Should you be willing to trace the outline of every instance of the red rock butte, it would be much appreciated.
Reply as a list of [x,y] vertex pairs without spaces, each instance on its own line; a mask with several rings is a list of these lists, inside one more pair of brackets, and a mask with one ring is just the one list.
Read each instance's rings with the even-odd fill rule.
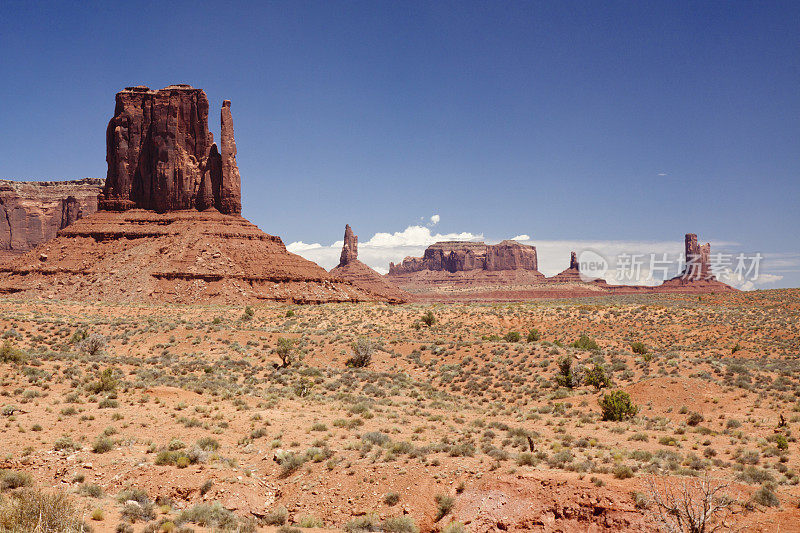
[[219,150],[208,127],[209,103],[204,91],[180,83],[155,91],[143,86],[129,87],[117,93],[115,112],[107,127],[106,135],[108,172],[104,189],[99,198],[99,206],[101,210],[120,211],[138,208],[164,212],[196,208],[201,211],[214,206],[222,214],[239,214],[241,210],[241,189],[238,171],[230,101],[224,101],[221,111],[221,146]]
[[353,232],[350,226],[346,224],[342,250],[339,264],[329,272],[337,278],[350,281],[356,286],[374,295],[379,299],[394,303],[402,303],[411,300],[411,295],[400,289],[364,263],[358,260],[358,238]]
[[87,300],[238,304],[265,300],[310,303],[386,300],[326,271],[316,264],[288,251],[279,237],[266,234],[241,216],[240,181],[229,101],[223,102],[221,150],[217,148],[208,129],[208,101],[204,92],[186,85],[173,85],[155,92],[145,87],[130,87],[117,94],[115,111],[107,130],[107,177],[96,213],[73,220],[58,231],[57,237],[4,264],[0,269],[0,293]]

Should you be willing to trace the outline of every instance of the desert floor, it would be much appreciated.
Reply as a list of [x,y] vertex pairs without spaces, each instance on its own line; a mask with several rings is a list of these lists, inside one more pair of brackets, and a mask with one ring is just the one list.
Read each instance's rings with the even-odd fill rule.
[[[449,531],[651,531],[660,526],[655,497],[708,479],[731,504],[730,522],[747,531],[800,531],[800,452],[795,436],[800,426],[800,289],[716,295],[644,295],[494,304],[387,305],[367,304],[300,306],[273,304],[234,307],[89,304],[50,300],[0,300],[0,499],[0,531],[15,502],[57,497],[64,531],[81,520],[96,531],[320,530]],[[602,421],[598,399],[615,389],[628,392],[640,411],[624,421]],[[612,383],[601,391],[584,380],[596,366],[604,369]],[[559,378],[559,360],[572,360],[573,384]],[[356,353],[372,357],[368,366],[352,368],[346,363]],[[435,322],[429,327],[421,319],[430,310]],[[279,352],[290,360],[281,367]]]

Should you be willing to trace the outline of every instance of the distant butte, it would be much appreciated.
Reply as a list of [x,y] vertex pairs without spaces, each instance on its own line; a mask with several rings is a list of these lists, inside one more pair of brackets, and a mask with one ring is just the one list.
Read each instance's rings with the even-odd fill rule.
[[375,295],[379,299],[385,300],[391,303],[402,303],[410,300],[412,296],[388,281],[377,272],[362,262],[358,260],[358,238],[353,232],[349,224],[345,226],[344,240],[339,264],[329,272],[337,278],[350,281],[356,286]]

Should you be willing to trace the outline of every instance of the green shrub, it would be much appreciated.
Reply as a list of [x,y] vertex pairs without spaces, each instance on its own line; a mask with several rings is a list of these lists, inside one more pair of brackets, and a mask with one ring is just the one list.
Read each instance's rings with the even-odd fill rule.
[[14,347],[10,340],[6,340],[0,348],[0,363],[23,363],[29,358],[28,354]]
[[559,386],[571,389],[579,385],[579,377],[573,372],[572,365],[573,361],[570,355],[560,357],[557,363],[558,367],[558,371],[555,377],[555,381]]
[[399,493],[395,492],[387,492],[383,498],[383,502],[387,505],[391,506],[395,505],[399,502],[400,498]]
[[638,341],[631,343],[631,348],[633,352],[633,353],[643,355],[647,354],[649,350],[645,344],[639,341]]
[[582,350],[587,351],[592,351],[599,350],[599,347],[596,341],[584,334],[577,341],[573,342],[572,347]]
[[105,368],[102,372],[98,381],[92,383],[87,386],[88,391],[95,394],[102,392],[111,392],[115,391],[118,384],[113,375],[113,368]]
[[365,515],[363,516],[357,517],[347,522],[344,527],[344,530],[350,533],[373,532],[380,531],[381,526],[379,518],[374,515]]
[[321,528],[325,526],[322,520],[318,518],[311,515],[300,515],[296,520],[297,525],[302,528]]
[[512,331],[507,333],[503,337],[506,342],[514,342],[512,343],[520,342],[521,338],[521,334],[516,331]]
[[596,363],[593,368],[586,374],[584,381],[587,385],[592,386],[598,391],[604,388],[611,386],[611,379],[607,374],[603,366]]
[[432,311],[433,310],[428,310],[422,315],[421,320],[422,323],[429,327],[433,326],[436,322],[436,319]]
[[294,340],[280,337],[277,342],[276,352],[281,361],[281,367],[285,368],[294,363]]
[[535,328],[532,328],[528,333],[526,339],[527,342],[535,342],[540,340],[541,336],[539,330]]
[[612,391],[612,392],[604,394],[603,398],[598,401],[602,412],[602,419],[606,421],[621,421],[635,416],[638,412],[638,407],[632,401],[628,393],[621,391]]

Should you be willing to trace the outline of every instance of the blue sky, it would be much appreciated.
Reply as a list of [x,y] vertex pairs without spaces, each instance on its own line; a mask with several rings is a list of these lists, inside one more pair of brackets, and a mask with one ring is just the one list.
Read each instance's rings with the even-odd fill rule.
[[186,82],[206,90],[212,105],[211,129],[218,135],[221,100],[232,100],[246,217],[286,242],[334,244],[349,222],[365,242],[378,232],[402,233],[411,226],[430,227],[433,213],[441,217],[432,234],[471,234],[493,241],[525,234],[531,241],[677,243],[689,231],[728,250],[770,254],[764,268],[781,277],[763,288],[800,285],[800,2],[274,2],[214,4],[159,2],[37,3],[6,0],[0,13],[0,177],[15,179],[63,179],[106,175],[104,129],[113,112],[115,91],[140,83],[155,88]]

